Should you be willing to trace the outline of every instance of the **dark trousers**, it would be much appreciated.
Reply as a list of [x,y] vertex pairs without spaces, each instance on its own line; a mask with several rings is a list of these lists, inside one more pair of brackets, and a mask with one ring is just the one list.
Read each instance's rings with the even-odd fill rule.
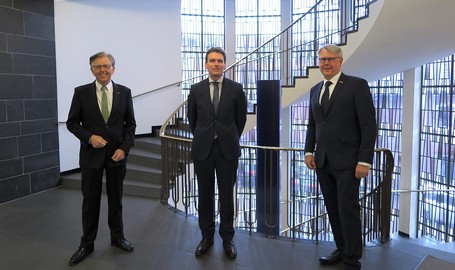
[[317,168],[316,171],[321,188],[335,241],[337,248],[344,251],[344,263],[355,268],[360,267],[359,261],[362,256],[362,242],[360,214],[359,193],[360,180],[355,177],[355,169],[343,170],[336,170],[331,168],[326,158],[323,168]]
[[213,237],[215,232],[215,223],[214,219],[215,207],[214,201],[215,191],[215,171],[217,176],[218,192],[220,207],[220,224],[219,233],[224,242],[232,240],[235,232],[233,224],[234,218],[234,187],[236,179],[236,175],[238,164],[238,159],[232,160],[226,159],[222,154],[217,143],[213,143],[211,151],[206,160],[194,160],[194,165],[198,183],[198,202],[199,224],[203,238],[209,239]]
[[81,168],[82,176],[82,192],[83,196],[82,211],[82,219],[83,235],[81,238],[81,247],[93,244],[97,235],[100,211],[100,207],[102,191],[102,182],[104,170],[106,173],[106,191],[108,199],[108,223],[111,235],[111,239],[116,239],[123,238],[122,200],[123,186],[123,182],[126,171],[126,166],[117,166],[115,167],[104,167],[95,169],[87,168]]

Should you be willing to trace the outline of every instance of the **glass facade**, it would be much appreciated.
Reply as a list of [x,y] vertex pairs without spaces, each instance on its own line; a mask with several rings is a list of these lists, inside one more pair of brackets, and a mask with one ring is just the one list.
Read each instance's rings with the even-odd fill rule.
[[432,237],[437,241],[453,242],[455,234],[455,176],[454,172],[455,164],[455,135],[454,126],[455,122],[454,65],[454,55],[428,64],[422,67],[420,146],[420,170],[418,188],[424,192],[419,193],[418,226],[419,235]]
[[[455,233],[455,126],[454,67],[455,59],[453,55],[422,66],[421,92],[420,139],[418,198],[418,236],[429,236],[439,241],[453,241]],[[316,10],[310,10],[317,1],[302,1],[292,0],[290,17],[294,22],[307,13],[306,19],[301,21],[289,40],[293,52],[288,63],[291,73],[283,80],[297,76],[304,76],[308,66],[312,65],[317,57],[313,49],[328,43],[339,43],[343,41],[343,34],[338,37],[327,33],[340,31],[340,25],[353,25],[357,23],[351,18],[367,15],[367,9],[350,9],[340,1],[326,1]],[[182,53],[183,79],[199,76],[205,72],[204,63],[205,51],[212,46],[224,47],[226,42],[224,20],[225,13],[223,0],[182,0]],[[378,128],[377,148],[386,148],[392,151],[395,162],[394,166],[392,190],[399,190],[401,171],[403,100],[403,73],[398,73],[376,81],[369,82],[375,104]],[[235,37],[228,38],[235,43],[235,60],[239,61],[280,32],[281,22],[281,0],[235,0]],[[243,83],[249,103],[256,104],[256,82],[263,70],[280,73],[283,59],[265,57],[263,62],[252,61],[235,71],[235,80]],[[308,100],[290,106],[290,147],[303,148],[308,118]],[[303,156],[294,156],[292,162],[293,184],[300,186],[293,195],[306,197],[304,187],[310,186],[314,175],[305,168]],[[245,179],[240,181],[238,192],[254,189],[256,174],[255,164],[243,163],[241,159],[239,166]],[[400,192],[394,192],[392,199],[392,232],[397,232]],[[271,54],[280,47],[272,42],[255,55],[255,59]],[[252,129],[246,136],[242,136],[243,144],[254,144],[256,140],[256,130]],[[183,85],[183,95],[186,99],[190,83]],[[370,1],[355,1],[359,7]],[[317,31],[313,28],[317,19],[320,26]],[[300,214],[304,215],[306,209],[300,208]],[[239,222],[247,223],[252,222],[247,219]],[[339,16],[340,10],[344,12],[344,17]]]
[[225,29],[224,25],[225,17],[224,0],[181,0],[181,19],[182,43],[181,47],[182,79],[184,82],[182,86],[182,94],[185,101],[189,93],[189,89],[193,81],[184,81],[187,79],[194,78],[206,73],[205,64],[205,52],[212,47],[225,47]]
[[[239,61],[255,50],[260,46],[265,44],[276,35],[280,32],[281,22],[281,11],[280,0],[235,0],[235,60]],[[280,67],[280,61],[279,57],[268,57],[280,48],[278,43],[266,44],[266,47],[259,51],[254,53],[253,59],[264,59],[259,62],[253,61],[249,61],[239,66],[235,73],[235,81],[242,82],[250,104],[256,104],[256,83],[258,79],[265,78],[264,74],[269,73],[272,69],[279,79]]]

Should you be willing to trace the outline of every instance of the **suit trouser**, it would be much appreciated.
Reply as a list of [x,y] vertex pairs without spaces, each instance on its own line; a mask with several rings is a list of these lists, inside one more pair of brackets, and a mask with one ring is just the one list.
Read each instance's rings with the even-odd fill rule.
[[92,244],[95,240],[97,235],[99,219],[102,190],[102,184],[103,172],[106,171],[106,191],[108,199],[108,223],[112,239],[124,238],[123,231],[122,204],[123,182],[126,171],[126,166],[124,166],[105,167],[93,169],[89,168],[81,168],[82,176],[82,192],[83,196],[82,211],[82,219],[83,235],[81,238],[81,246],[86,246]]
[[355,265],[361,264],[357,261],[362,257],[362,243],[359,196],[359,190],[360,180],[355,177],[355,169],[343,170],[338,170],[332,169],[326,158],[323,168],[317,168],[316,171],[321,188],[329,218],[337,249],[343,250],[344,256],[344,263]]
[[226,159],[221,152],[218,143],[213,143],[209,156],[204,160],[194,160],[195,171],[197,176],[198,186],[198,202],[199,224],[203,238],[211,239],[215,232],[215,222],[214,218],[215,208],[214,200],[215,192],[215,170],[217,178],[219,202],[220,202],[220,224],[219,233],[224,242],[232,240],[235,232],[233,224],[234,218],[234,187],[236,179],[236,175],[238,164],[238,159],[230,160]]

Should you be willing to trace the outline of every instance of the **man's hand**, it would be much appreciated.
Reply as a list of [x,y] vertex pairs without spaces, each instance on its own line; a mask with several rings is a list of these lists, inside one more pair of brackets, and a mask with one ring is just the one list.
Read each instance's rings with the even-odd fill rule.
[[316,168],[316,164],[314,158],[314,156],[312,155],[308,155],[306,156],[305,157],[305,163],[308,168],[312,170],[314,170]]
[[121,149],[117,149],[114,154],[111,158],[113,161],[117,162],[123,160],[125,157],[125,152]]
[[92,146],[92,147],[96,148],[96,149],[105,147],[107,143],[107,141],[102,137],[98,135],[92,135],[89,140],[89,142]]
[[357,164],[355,172],[355,177],[358,179],[360,179],[368,176],[369,171],[369,167],[364,165]]

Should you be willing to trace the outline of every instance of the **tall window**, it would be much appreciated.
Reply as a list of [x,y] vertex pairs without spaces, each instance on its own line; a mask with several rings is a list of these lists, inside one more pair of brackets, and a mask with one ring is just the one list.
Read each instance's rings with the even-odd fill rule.
[[[355,27],[359,18],[368,15],[367,5],[373,0],[340,1],[336,0],[323,1],[317,8],[313,9],[318,0],[291,0],[292,21],[296,21],[305,13],[305,18],[294,27],[290,36],[275,39],[276,43],[268,41],[281,31],[281,0],[235,0],[235,37],[225,37],[225,19],[224,0],[181,0],[182,8],[182,53],[183,79],[198,77],[193,81],[188,81],[182,86],[184,99],[187,97],[189,86],[196,81],[200,81],[202,74],[206,73],[204,66],[206,52],[209,47],[218,46],[225,48],[225,44],[234,44],[236,62],[247,57],[260,61],[245,61],[236,67],[233,75],[235,80],[243,84],[250,105],[256,103],[256,80],[261,79],[281,79],[282,85],[292,84],[295,77],[307,75],[307,67],[317,65],[317,48],[325,44],[332,43],[338,44],[344,41],[346,30]],[[453,241],[455,237],[455,73],[454,68],[455,56],[450,56],[422,67],[420,151],[419,161],[419,189],[426,192],[419,193],[418,216],[418,235],[430,235],[439,241]],[[386,148],[392,151],[395,161],[393,173],[393,189],[399,189],[401,171],[403,74],[399,73],[370,83],[376,111],[378,126],[377,148]],[[308,118],[308,101],[290,106],[291,136],[290,147],[303,148]],[[249,186],[254,189],[256,170],[255,165],[240,160],[239,170],[245,172],[246,180],[239,179],[238,184],[240,188]],[[302,186],[314,176],[307,173],[301,156],[295,156],[293,162],[294,169]],[[394,193],[392,200],[392,231],[397,231],[397,221],[399,214],[399,193]],[[256,144],[256,132],[254,128],[247,136],[242,136],[242,144]],[[292,51],[288,59],[277,52],[281,48],[279,43],[284,43],[286,48]],[[243,155],[254,156],[254,151]]]
[[291,41],[292,55],[291,63],[292,77],[301,76],[306,76],[307,67],[315,65],[317,56],[316,52],[318,48],[325,44],[339,44],[341,39],[340,26],[340,5],[339,1],[327,1],[320,4],[317,9],[313,7],[317,1],[303,1],[293,0],[292,19],[296,24],[293,30]]
[[[205,66],[205,54],[208,49],[212,47],[225,47],[224,14],[225,16],[224,4],[224,0],[181,0],[181,24],[182,34],[181,57],[183,74],[182,75],[183,80],[196,77],[206,73]],[[185,101],[191,84],[195,82],[191,81],[183,82],[182,89],[182,94]],[[202,79],[197,77],[196,82]]]
[[426,191],[419,194],[419,205],[418,231],[420,235],[430,235],[438,241],[453,241],[455,237],[455,176],[454,172],[455,166],[455,96],[454,55],[445,58],[426,65],[422,67],[422,85],[421,94],[422,98],[421,113],[420,158],[420,164],[419,189]]
[[[390,150],[393,155],[395,164],[394,165],[392,179],[392,190],[398,190],[400,185],[401,169],[402,137],[403,92],[403,73],[399,73],[370,83],[370,87],[372,94],[376,113],[378,132],[376,144],[376,148],[385,148]],[[392,193],[392,204],[391,231],[395,233],[398,229],[399,207],[399,193]]]
[[[281,22],[281,0],[235,0],[236,9],[235,24],[236,28],[235,49],[235,57],[237,61],[243,58],[253,51],[267,42],[280,32]],[[280,62],[279,57],[273,55],[280,49],[279,44],[272,43],[267,45],[255,54],[250,59],[263,58],[259,63],[255,61],[242,64],[236,72],[236,80],[243,83],[248,99],[251,103],[256,104],[256,81],[259,79],[266,79],[260,74],[262,70],[266,74],[273,70],[277,74],[279,80]]]
[[[270,72],[278,76],[275,78],[279,80],[280,60],[275,54],[279,49],[279,44],[269,44],[263,47],[252,55],[249,54],[267,42],[280,32],[281,20],[281,0],[235,0],[235,56],[236,62],[242,59],[248,55],[248,59],[241,62],[235,70],[235,80],[242,83],[249,103],[249,111],[253,111],[253,104],[257,104],[256,93],[256,83],[258,79],[265,79],[263,75]],[[247,150],[243,152],[239,162],[239,176],[237,179],[239,201],[244,202],[239,204],[239,211],[242,212],[246,211],[243,205],[246,201],[249,193],[255,194],[256,170],[256,164],[257,152]],[[255,127],[241,137],[241,144],[251,144],[256,145],[257,140]],[[247,215],[243,215],[237,219],[239,229],[240,228],[247,225],[247,221],[243,217]],[[255,204],[255,195],[253,195],[251,203]],[[260,61],[250,61],[251,59],[263,59]],[[262,75],[260,71],[265,71]]]

